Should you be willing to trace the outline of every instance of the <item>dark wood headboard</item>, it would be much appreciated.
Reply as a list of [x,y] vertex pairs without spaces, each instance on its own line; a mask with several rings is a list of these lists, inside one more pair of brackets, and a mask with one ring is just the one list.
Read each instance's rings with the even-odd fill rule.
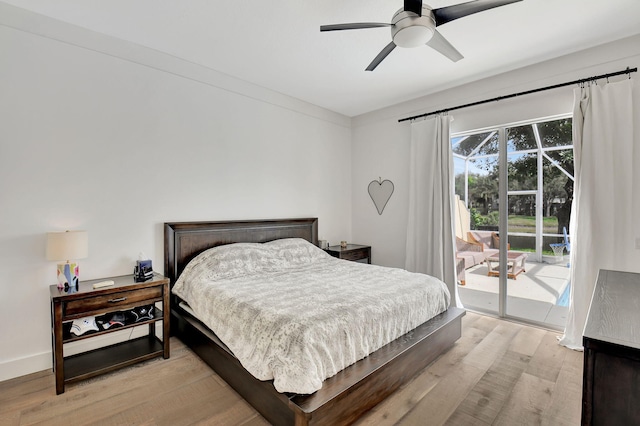
[[246,221],[194,222],[186,222],[164,223],[164,248],[165,254],[164,275],[169,278],[172,287],[189,261],[206,249],[226,244],[241,242],[266,242],[284,238],[302,238],[317,245],[318,241],[318,218],[297,218],[293,219],[258,220]]

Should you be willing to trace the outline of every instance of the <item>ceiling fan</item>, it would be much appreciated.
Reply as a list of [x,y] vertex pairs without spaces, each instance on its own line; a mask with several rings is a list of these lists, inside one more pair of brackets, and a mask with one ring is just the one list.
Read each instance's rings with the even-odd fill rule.
[[466,16],[493,8],[518,2],[523,0],[477,0],[445,7],[433,9],[428,5],[423,4],[422,0],[404,0],[404,6],[395,13],[390,23],[379,23],[371,22],[324,25],[320,26],[320,32],[342,30],[361,29],[383,27],[391,27],[392,40],[374,59],[365,70],[372,71],[393,51],[396,46],[405,47],[417,47],[426,44],[456,63],[464,57],[436,30],[436,27]]

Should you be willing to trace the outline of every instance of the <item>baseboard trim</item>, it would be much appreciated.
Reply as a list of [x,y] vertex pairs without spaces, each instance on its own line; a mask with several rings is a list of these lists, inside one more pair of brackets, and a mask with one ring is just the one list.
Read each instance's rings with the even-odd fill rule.
[[[52,351],[47,351],[22,358],[7,361],[0,363],[0,382],[12,379],[44,370],[52,370],[53,366]],[[118,343],[146,335],[148,331],[148,326],[145,325],[137,327],[131,328],[71,343],[65,345],[64,350],[66,356]],[[162,337],[162,322],[156,323],[156,334]]]

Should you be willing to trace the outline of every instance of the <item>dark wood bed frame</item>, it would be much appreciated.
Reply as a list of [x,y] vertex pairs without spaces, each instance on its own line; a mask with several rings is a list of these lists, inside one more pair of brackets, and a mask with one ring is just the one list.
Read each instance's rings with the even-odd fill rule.
[[[236,391],[271,423],[277,425],[299,425],[350,424],[416,375],[461,337],[461,319],[465,311],[453,307],[347,368],[324,382],[321,389],[311,395],[285,394],[277,392],[270,381],[260,381],[247,372],[231,353],[207,327],[178,306],[177,297],[171,296],[171,333],[178,337],[199,356]],[[165,274],[173,285],[188,262],[205,249],[234,242],[266,242],[281,238],[300,237],[317,245],[318,227],[318,218],[299,219],[217,222],[195,222],[165,223]]]

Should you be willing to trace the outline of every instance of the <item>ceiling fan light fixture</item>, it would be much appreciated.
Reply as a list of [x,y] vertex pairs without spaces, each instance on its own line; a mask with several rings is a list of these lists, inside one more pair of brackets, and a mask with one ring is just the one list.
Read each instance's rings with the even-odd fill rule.
[[423,46],[431,39],[434,33],[432,29],[424,26],[416,25],[399,29],[398,31],[394,33],[393,38],[394,43],[398,46],[408,48]]
[[402,9],[398,10],[392,19],[391,35],[394,43],[398,46],[406,48],[411,48],[423,46],[433,37],[436,25],[431,10],[428,6],[423,5],[422,16],[419,16],[412,12],[406,11]]
[[439,26],[466,16],[509,4],[524,1],[522,0],[467,0],[466,2],[438,8],[433,8],[420,0],[404,0],[404,7],[398,10],[393,16],[390,24],[372,22],[328,25],[321,26],[320,31],[346,30],[383,27],[387,26],[391,27],[391,35],[392,41],[383,48],[366,69],[366,71],[372,71],[398,46],[405,48],[412,48],[427,45],[453,62],[463,59],[463,55],[435,28]]

